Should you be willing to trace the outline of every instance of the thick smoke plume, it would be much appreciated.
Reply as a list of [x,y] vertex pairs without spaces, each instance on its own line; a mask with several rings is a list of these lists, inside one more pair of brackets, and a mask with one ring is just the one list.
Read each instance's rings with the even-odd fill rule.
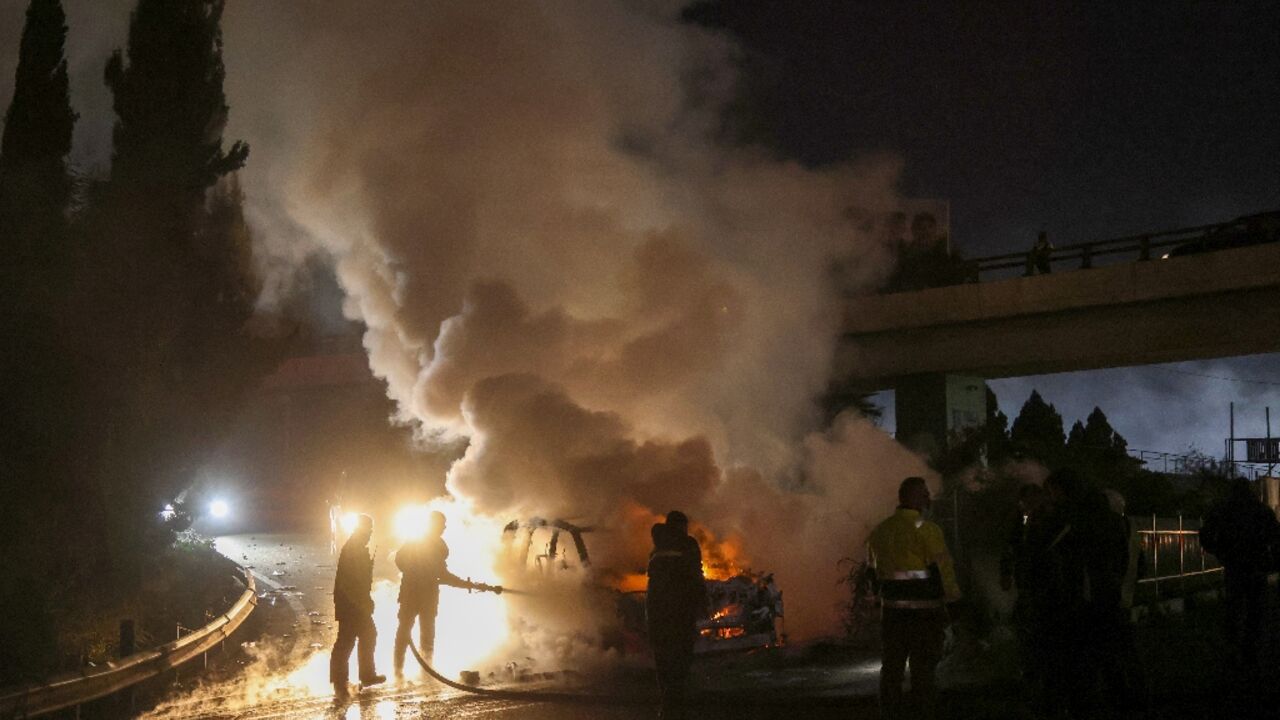
[[[687,511],[707,534],[709,554],[738,553],[733,563],[776,572],[786,600],[792,638],[834,630],[838,559],[859,554],[869,523],[891,511],[898,479],[924,472],[923,464],[865,421],[847,417],[823,431],[813,402],[826,385],[842,312],[828,272],[837,256],[855,284],[872,285],[889,270],[885,247],[857,235],[846,209],[885,210],[893,206],[897,161],[882,156],[816,171],[722,141],[722,108],[735,89],[734,47],[728,39],[678,22],[679,5],[659,2],[500,2],[389,0],[383,2],[233,3],[224,17],[232,137],[248,139],[255,153],[242,175],[272,304],[293,269],[317,251],[334,262],[349,316],[364,323],[371,366],[400,408],[396,420],[419,426],[424,443],[470,439],[465,455],[449,472],[448,488],[493,517],[560,516],[611,529],[596,557],[626,573],[643,569],[650,518],[676,506]],[[88,11],[68,2],[73,41]],[[741,550],[720,550],[712,538],[740,538]]]
[[[869,520],[890,511],[896,481],[922,465],[864,422],[849,419],[818,435],[813,400],[825,386],[840,316],[826,268],[841,255],[871,283],[886,271],[882,247],[854,236],[845,209],[889,207],[897,165],[887,158],[816,171],[715,142],[722,104],[734,89],[733,48],[726,40],[680,23],[671,8],[635,3],[399,2],[305,9],[255,2],[228,16],[227,55],[254,72],[232,71],[231,89],[250,118],[242,133],[270,132],[247,183],[261,199],[260,219],[301,229],[333,257],[351,316],[365,323],[371,365],[400,407],[400,420],[418,424],[426,441],[470,438],[469,448],[447,477],[450,491],[496,517],[567,516],[613,529],[610,562],[642,567],[649,515],[628,510],[683,508],[717,536],[741,536],[745,564],[777,571],[789,605],[788,631],[803,636],[833,629],[838,559],[857,552]],[[290,37],[267,41],[267,28]]]

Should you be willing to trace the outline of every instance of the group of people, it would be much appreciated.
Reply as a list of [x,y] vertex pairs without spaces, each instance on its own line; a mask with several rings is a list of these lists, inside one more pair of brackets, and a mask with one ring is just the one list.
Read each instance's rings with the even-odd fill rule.
[[[1043,485],[1026,484],[1019,490],[1017,519],[1011,526],[1000,568],[1003,590],[1017,590],[1013,617],[1021,650],[1023,675],[1037,709],[1043,716],[1091,717],[1103,706],[1122,713],[1144,708],[1147,691],[1130,612],[1143,560],[1139,543],[1119,494],[1094,490],[1069,468],[1052,472]],[[868,539],[868,570],[882,605],[881,713],[885,718],[932,717],[936,714],[935,672],[942,655],[946,628],[962,607],[959,583],[941,528],[924,517],[932,503],[927,483],[922,477],[908,477],[899,486],[897,511],[875,528]],[[663,719],[683,718],[688,676],[697,637],[697,621],[709,611],[701,554],[684,513],[672,511],[651,529],[653,548],[648,561],[647,630],[657,672]],[[1200,533],[1203,548],[1220,559],[1225,570],[1227,632],[1235,653],[1234,669],[1256,677],[1265,573],[1277,564],[1280,523],[1243,480],[1206,517]],[[366,686],[386,681],[374,668],[375,629],[371,591],[373,562],[368,549],[373,520],[363,515],[340,553],[334,590],[338,634],[331,658],[331,680],[340,699],[348,694],[348,664],[357,645],[360,682]],[[501,592],[503,588],[465,581],[448,570],[444,515],[432,514],[425,538],[405,544],[394,557],[402,576],[393,666],[400,677],[414,624],[418,623],[421,654],[430,663],[440,585]],[[909,665],[911,697],[902,691]]]
[[[350,695],[349,670],[351,652],[356,649],[360,685],[374,685],[386,682],[386,677],[376,671],[374,657],[377,633],[373,618],[372,580],[373,558],[368,547],[373,531],[373,521],[369,515],[359,515],[354,530],[342,547],[337,566],[334,589],[335,618],[338,626],[337,638],[330,659],[330,680],[340,701]],[[393,671],[397,678],[403,677],[404,663],[415,623],[419,626],[419,653],[428,664],[433,654],[436,617],[441,584],[460,588],[501,592],[502,588],[469,581],[450,572],[447,566],[449,550],[443,538],[446,522],[445,516],[437,511],[430,515],[425,535],[420,539],[406,543],[395,553],[395,562],[402,575],[398,598],[398,622],[393,651]]]
[[[664,718],[682,717],[687,680],[697,634],[696,622],[707,612],[707,599],[700,547],[689,534],[689,519],[680,511],[673,511],[651,529],[654,547],[649,560],[646,605],[649,641],[654,654]],[[350,696],[349,666],[351,653],[356,650],[360,685],[383,684],[387,678],[376,671],[374,655],[377,640],[372,593],[373,558],[368,547],[373,531],[373,519],[361,514],[352,533],[341,548],[333,591],[338,634],[330,657],[330,678],[339,701]],[[502,593],[502,588],[460,578],[447,569],[448,548],[443,538],[446,522],[444,514],[432,512],[424,538],[404,544],[395,555],[395,562],[402,575],[398,599],[399,607],[392,668],[397,678],[403,676],[404,663],[415,623],[418,627],[420,655],[425,662],[431,663],[441,585]]]
[[[1148,690],[1131,615],[1136,585],[1145,563],[1137,533],[1125,513],[1124,499],[1118,493],[1093,489],[1069,468],[1051,472],[1043,485],[1028,484],[1019,489],[1017,519],[1011,526],[1000,568],[1002,589],[1017,592],[1013,616],[1019,642],[1023,677],[1038,717],[1094,717],[1105,711],[1125,715],[1146,709]],[[881,601],[883,654],[880,689],[882,715],[886,718],[930,718],[936,713],[935,670],[942,655],[944,631],[960,608],[960,592],[941,528],[923,518],[931,503],[925,480],[912,476],[900,485],[898,510],[873,530],[868,543],[868,566]],[[1224,569],[1226,635],[1233,654],[1226,673],[1239,682],[1256,685],[1260,672],[1258,650],[1267,573],[1280,566],[1280,522],[1245,480],[1235,480],[1226,498],[1209,511],[1200,530],[1202,548],[1220,560]],[[903,698],[904,669],[910,664],[912,698]]]
[[[1019,492],[1019,516],[1000,566],[1004,589],[1018,589],[1014,616],[1022,649],[1024,676],[1041,711],[1087,717],[1097,689],[1105,687],[1106,699],[1117,707],[1134,708],[1145,694],[1128,607],[1141,558],[1126,516],[1104,494],[1090,490],[1074,472],[1065,469],[1051,474],[1044,486],[1026,485]],[[900,484],[898,510],[874,529],[868,541],[868,568],[881,600],[883,653],[880,686],[881,711],[884,718],[930,718],[936,715],[935,671],[942,656],[945,628],[962,608],[960,590],[941,527],[923,518],[930,506],[930,494],[924,478],[909,477]],[[909,663],[911,698],[904,697],[903,681]]]
[[1018,590],[1013,614],[1022,653],[1023,674],[1041,714],[1064,713],[1069,717],[1093,716],[1101,706],[1120,713],[1141,709],[1146,703],[1146,684],[1138,654],[1130,610],[1142,560],[1136,535],[1125,513],[1121,496],[1092,489],[1074,471],[1063,469],[1051,473],[1043,486],[1024,485],[1019,494],[1019,517],[1010,534],[1002,563],[1002,586]]

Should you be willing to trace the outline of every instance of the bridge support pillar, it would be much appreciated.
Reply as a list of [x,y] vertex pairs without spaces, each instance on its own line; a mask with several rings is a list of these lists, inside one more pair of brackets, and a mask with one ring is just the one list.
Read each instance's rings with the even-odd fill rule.
[[982,377],[938,373],[908,376],[900,379],[895,385],[896,438],[911,449],[930,457],[947,447],[952,434],[967,428],[980,426],[984,422],[986,414],[985,382]]

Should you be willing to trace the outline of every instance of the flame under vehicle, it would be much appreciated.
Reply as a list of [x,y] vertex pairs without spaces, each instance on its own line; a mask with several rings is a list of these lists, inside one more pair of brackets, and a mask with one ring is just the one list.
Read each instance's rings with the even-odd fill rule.
[[[606,647],[615,647],[624,652],[644,652],[646,647],[645,591],[628,586],[636,583],[610,583],[604,580],[613,573],[594,569],[584,536],[596,530],[559,519],[549,520],[534,517],[526,521],[512,521],[503,528],[503,541],[513,563],[538,576],[549,577],[562,573],[580,573],[584,589],[601,605],[612,605],[615,625],[600,629]],[[783,597],[772,575],[742,572],[722,579],[706,579],[709,615],[699,621],[695,653],[702,654],[753,649],[780,645],[785,638],[780,628],[783,615]]]

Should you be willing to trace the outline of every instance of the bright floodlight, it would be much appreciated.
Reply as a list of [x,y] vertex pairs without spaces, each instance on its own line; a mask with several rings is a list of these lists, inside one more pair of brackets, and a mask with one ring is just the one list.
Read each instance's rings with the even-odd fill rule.
[[340,521],[340,525],[343,532],[347,535],[351,535],[355,530],[359,522],[359,515],[354,512],[347,512],[342,515]]
[[430,507],[423,505],[412,505],[401,508],[394,517],[394,532],[401,541],[409,541],[419,539],[425,536],[431,513]]
[[210,503],[210,513],[213,518],[220,519],[225,518],[229,513],[229,507],[227,502],[221,499],[216,499]]

